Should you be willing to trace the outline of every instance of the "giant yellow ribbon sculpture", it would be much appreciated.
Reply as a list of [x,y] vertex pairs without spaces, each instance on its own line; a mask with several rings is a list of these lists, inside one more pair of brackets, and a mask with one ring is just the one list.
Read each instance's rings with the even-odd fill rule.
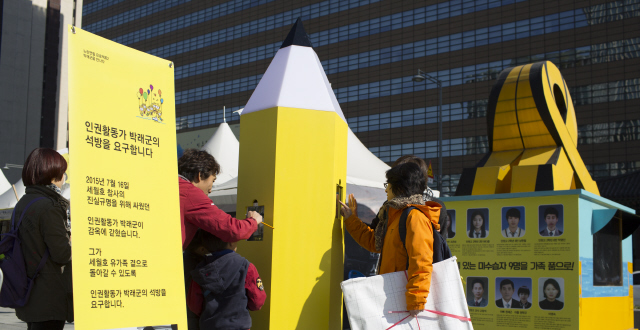
[[591,177],[577,150],[577,125],[575,112],[567,85],[558,68],[552,62],[546,61],[505,69],[501,73],[489,96],[487,119],[490,151],[475,168],[464,169],[455,195],[476,195],[556,190],[583,189],[599,196],[598,187]]

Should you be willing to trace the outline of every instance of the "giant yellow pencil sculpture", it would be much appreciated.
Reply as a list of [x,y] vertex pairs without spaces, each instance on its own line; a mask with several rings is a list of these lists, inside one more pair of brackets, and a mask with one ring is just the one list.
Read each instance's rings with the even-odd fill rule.
[[247,103],[241,117],[239,171],[237,210],[239,216],[255,203],[264,207],[264,220],[276,228],[262,228],[263,237],[240,244],[238,252],[255,264],[262,278],[268,297],[262,310],[252,313],[253,329],[341,329],[342,295],[339,284],[343,278],[343,246],[341,222],[336,216],[336,192],[346,185],[347,138],[348,126],[321,64],[299,19],[297,20]]

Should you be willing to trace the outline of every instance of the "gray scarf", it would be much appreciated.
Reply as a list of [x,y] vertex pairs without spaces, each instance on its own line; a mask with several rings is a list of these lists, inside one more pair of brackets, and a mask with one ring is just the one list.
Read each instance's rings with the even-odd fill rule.
[[45,186],[48,188],[54,191],[60,195],[61,196],[62,196],[62,192],[60,188],[56,185],[52,183],[48,185]]
[[387,229],[388,219],[388,213],[389,207],[393,207],[395,209],[401,209],[409,205],[409,204],[424,205],[424,200],[422,194],[418,194],[407,197],[397,197],[387,201],[384,203],[377,217],[378,217],[379,221],[375,229],[375,245],[376,251],[382,251],[382,249]]
[[62,194],[62,190],[54,184],[52,182],[51,184],[44,186],[54,191],[58,194],[57,202],[61,204],[62,208],[66,210],[66,218],[65,225],[68,231],[70,232],[70,203]]

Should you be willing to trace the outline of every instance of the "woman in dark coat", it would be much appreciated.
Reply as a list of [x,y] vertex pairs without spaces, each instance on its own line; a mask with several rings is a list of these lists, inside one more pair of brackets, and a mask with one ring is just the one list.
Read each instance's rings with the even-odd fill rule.
[[63,329],[66,321],[73,321],[72,283],[71,272],[71,251],[70,230],[68,216],[69,202],[61,194],[61,189],[64,183],[67,164],[64,158],[54,150],[46,148],[36,148],[28,157],[23,168],[22,176],[23,182],[26,187],[25,194],[15,206],[16,218],[22,213],[28,203],[37,198],[44,197],[30,206],[25,215],[19,228],[19,233],[28,276],[33,276],[39,263],[48,250],[49,256],[44,267],[36,278],[27,304],[16,309],[16,316],[27,324],[29,330],[50,329]]

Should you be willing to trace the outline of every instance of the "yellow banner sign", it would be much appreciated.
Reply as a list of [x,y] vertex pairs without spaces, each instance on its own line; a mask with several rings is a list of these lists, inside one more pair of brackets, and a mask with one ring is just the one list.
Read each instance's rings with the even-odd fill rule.
[[460,271],[465,280],[468,304],[474,329],[577,329],[579,317],[579,211],[577,195],[541,196],[505,198],[500,195],[489,195],[485,198],[446,198],[447,214],[446,230],[448,237],[448,244],[453,254],[458,256]]
[[76,28],[69,27],[69,155],[75,169],[70,173],[71,193],[72,242],[75,325],[77,329],[99,329],[130,328],[161,325],[186,329],[186,309],[182,265],[181,234],[176,151],[174,70],[171,62],[118,44]]

